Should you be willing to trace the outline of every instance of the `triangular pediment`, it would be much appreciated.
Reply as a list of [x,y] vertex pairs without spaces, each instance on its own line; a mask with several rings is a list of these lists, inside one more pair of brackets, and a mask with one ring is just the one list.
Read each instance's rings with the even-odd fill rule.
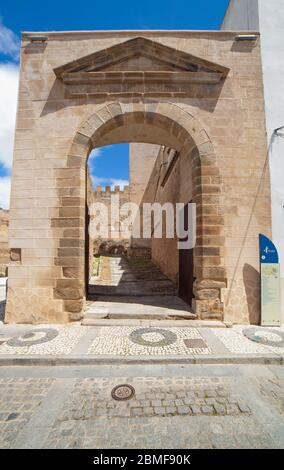
[[219,73],[223,76],[227,75],[228,69],[224,67],[179,50],[164,45],[146,38],[141,37],[137,37],[83,57],[79,59],[58,67],[53,70],[58,78],[63,78],[67,73],[86,72],[99,72],[124,71],[135,72],[142,71],[149,72],[153,71],[178,72],[192,72]]
[[54,71],[58,79],[62,80],[65,86],[66,96],[79,98],[104,96],[113,94],[123,96],[179,96],[190,95],[193,85],[217,85],[225,78],[229,71],[226,67],[208,61],[185,52],[145,38],[137,37],[91,54],[58,67]]

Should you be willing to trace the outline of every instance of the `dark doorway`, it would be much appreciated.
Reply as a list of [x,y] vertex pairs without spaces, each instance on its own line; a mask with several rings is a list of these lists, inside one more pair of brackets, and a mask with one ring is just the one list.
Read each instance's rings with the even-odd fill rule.
[[[193,297],[193,284],[194,280],[193,269],[193,248],[189,249],[187,248],[185,249],[179,249],[179,295],[185,302],[191,306]],[[189,227],[188,212],[188,207],[192,200],[184,206],[184,229],[187,231]],[[179,241],[187,241],[187,239],[182,239]]]

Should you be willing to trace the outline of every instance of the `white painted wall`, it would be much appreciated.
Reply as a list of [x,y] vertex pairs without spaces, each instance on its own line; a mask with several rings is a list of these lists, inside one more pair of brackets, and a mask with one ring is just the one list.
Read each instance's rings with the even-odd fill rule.
[[[267,132],[269,142],[274,129],[284,125],[284,0],[231,0],[230,4],[223,22],[222,29],[231,30],[259,30],[261,34],[261,42],[264,88]],[[279,251],[281,267],[282,297],[282,319],[284,323],[284,138],[276,137],[273,143],[270,158],[271,185],[272,191],[272,226],[273,240]]]
[[231,0],[225,16],[223,22],[221,29],[228,30],[250,30],[257,31],[259,30],[258,11],[258,0]]

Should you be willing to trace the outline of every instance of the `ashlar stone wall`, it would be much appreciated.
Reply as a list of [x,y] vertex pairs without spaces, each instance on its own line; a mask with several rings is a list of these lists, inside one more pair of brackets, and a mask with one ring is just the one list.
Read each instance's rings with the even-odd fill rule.
[[9,215],[9,211],[4,209],[0,208],[0,276],[2,277],[7,275],[7,269],[10,259],[9,249],[8,244],[8,237]]
[[83,316],[85,297],[85,236],[86,160],[93,147],[123,142],[147,143],[166,146],[187,154],[191,162],[192,173],[182,166],[182,187],[192,187],[192,196],[197,205],[197,243],[194,253],[194,265],[196,281],[196,312],[200,318],[209,318],[212,312],[234,322],[258,322],[259,316],[258,233],[270,236],[270,195],[259,42],[236,42],[236,32],[158,31],[122,31],[118,32],[90,32],[34,33],[48,37],[42,42],[33,41],[31,32],[22,34],[20,83],[13,167],[10,227],[10,248],[19,255],[20,262],[9,267],[8,297],[5,321],[10,322],[54,323],[77,320]]
[[[130,201],[130,190],[129,186],[125,186],[122,188],[118,185],[116,185],[113,191],[109,185],[104,188],[101,185],[96,187],[93,194],[93,201],[95,205],[91,211],[90,224],[95,224],[94,229],[100,229],[97,225],[96,220],[98,220],[98,212],[95,208],[96,204],[100,205],[102,204],[105,211],[106,211],[107,221],[103,220],[102,221],[107,231],[106,236],[102,236],[95,237],[91,228],[90,232],[90,237],[92,238],[93,250],[93,255],[102,254],[127,254],[130,243],[129,231],[124,227],[123,222],[124,217],[121,216],[121,209],[124,204],[128,204]],[[103,212],[101,209],[100,213],[102,216]]]

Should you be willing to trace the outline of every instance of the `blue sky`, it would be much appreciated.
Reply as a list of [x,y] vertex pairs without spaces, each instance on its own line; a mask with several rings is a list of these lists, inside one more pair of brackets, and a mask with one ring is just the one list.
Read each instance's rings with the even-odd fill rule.
[[[144,0],[140,2],[127,0],[102,2],[101,0],[85,0],[81,2],[77,2],[70,0],[51,0],[44,2],[33,0],[15,3],[7,0],[3,0],[0,9],[0,207],[9,207],[9,192],[12,158],[13,140],[16,105],[18,74],[18,60],[20,31],[77,30],[105,30],[140,29],[219,29],[223,17],[230,0],[204,0],[200,2],[193,0]],[[125,184],[128,178],[128,144],[120,144],[101,149],[90,159],[90,166],[94,179],[94,183],[103,185],[116,183]]]

